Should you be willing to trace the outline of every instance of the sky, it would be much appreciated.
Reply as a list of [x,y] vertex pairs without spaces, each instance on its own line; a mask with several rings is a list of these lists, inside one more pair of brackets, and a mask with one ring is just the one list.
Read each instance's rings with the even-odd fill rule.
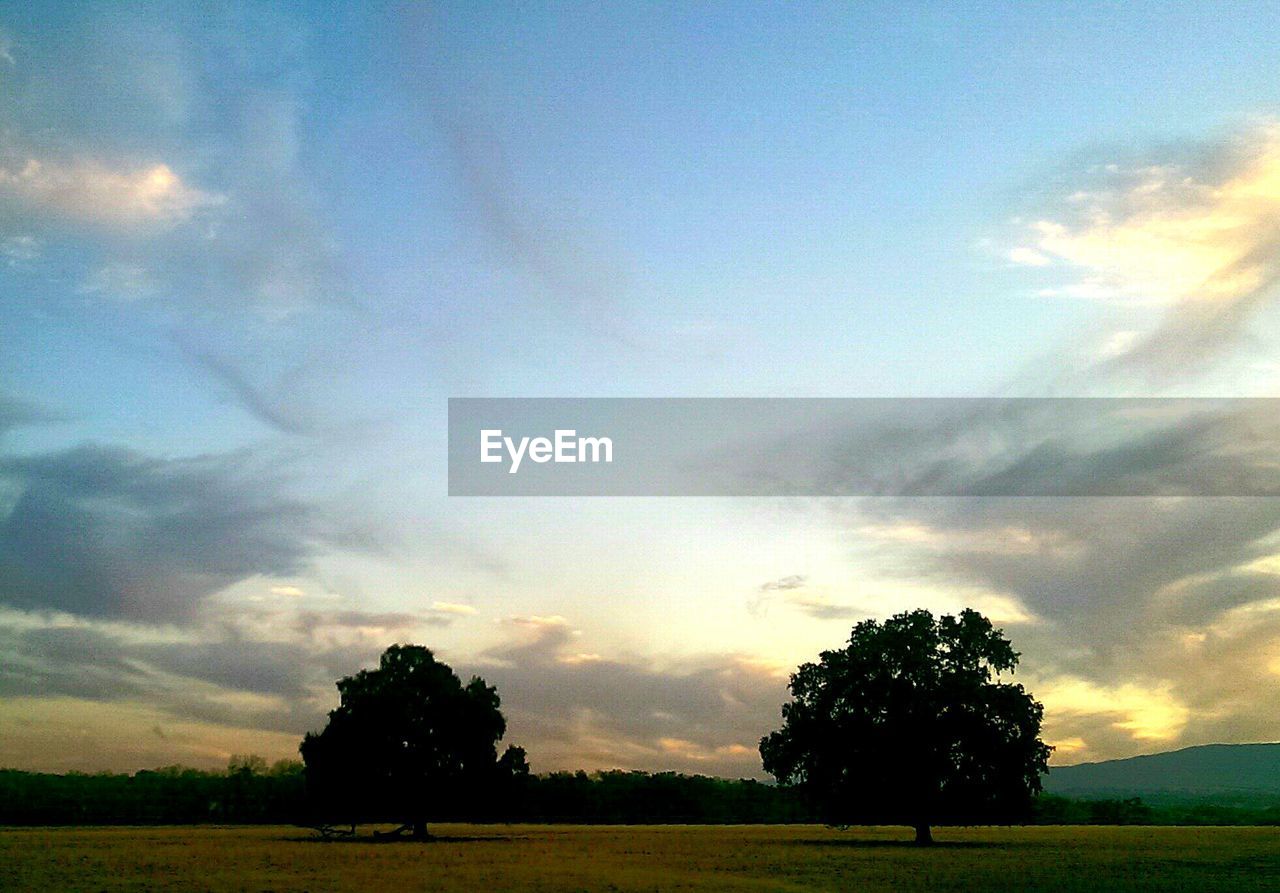
[[457,669],[498,685],[511,741],[527,748],[533,770],[623,767],[762,777],[756,743],[779,723],[788,672],[846,639],[852,623],[917,607],[984,610],[1023,652],[1017,677],[1046,705],[1045,736],[1062,764],[1206,743],[1280,740],[1280,500],[1257,498],[471,499],[446,496],[447,397],[1280,396],[1280,55],[1275,4],[261,4],[28,4],[0,6],[0,765],[53,771],[224,765],[233,752],[285,759],[336,703],[335,680],[372,664],[391,642],[422,642]]

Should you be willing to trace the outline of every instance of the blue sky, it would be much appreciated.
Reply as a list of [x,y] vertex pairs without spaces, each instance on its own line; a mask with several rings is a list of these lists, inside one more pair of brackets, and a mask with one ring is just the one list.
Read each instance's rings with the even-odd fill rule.
[[444,494],[447,396],[706,396],[1275,395],[1280,191],[1280,51],[1273,4],[470,5],[29,4],[0,11],[0,650],[5,660],[0,764],[54,768],[220,762],[239,749],[285,757],[332,704],[332,680],[369,662],[388,642],[413,639],[496,681],[535,769],[624,765],[759,775],[754,742],[775,724],[787,668],[842,640],[853,620],[918,606],[985,608],[1014,635],[1062,762],[1214,740],[1274,740],[1271,657],[1280,660],[1280,622],[1273,620],[1280,512],[1264,504],[782,503],[754,500],[449,500]]

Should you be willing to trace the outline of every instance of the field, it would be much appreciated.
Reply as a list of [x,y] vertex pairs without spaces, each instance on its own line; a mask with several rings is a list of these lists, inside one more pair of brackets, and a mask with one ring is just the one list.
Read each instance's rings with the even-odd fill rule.
[[1049,890],[1062,891],[1187,890],[1280,890],[1280,828],[1047,827],[939,829],[937,846],[926,851],[905,844],[906,828],[861,828],[842,831],[815,826],[654,826],[436,825],[434,842],[317,841],[309,832],[290,827],[211,827],[0,829],[0,890],[67,891],[167,890],[354,891],[570,891]]

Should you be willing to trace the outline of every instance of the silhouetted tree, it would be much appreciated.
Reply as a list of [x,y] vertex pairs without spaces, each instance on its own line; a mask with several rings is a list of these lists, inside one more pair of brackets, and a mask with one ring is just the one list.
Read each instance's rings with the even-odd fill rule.
[[973,609],[935,619],[927,610],[915,610],[879,623],[870,619],[856,624],[846,648],[821,653],[819,662],[802,664],[790,679],[793,700],[782,707],[784,727],[760,740],[764,767],[782,783],[800,785],[831,824],[846,825],[859,822],[900,823],[915,826],[917,843],[932,843],[931,824],[1027,820],[1051,751],[1039,738],[1043,709],[1021,686],[1002,682],[994,674],[1014,670],[1019,656],[1003,633]]
[[512,745],[508,747],[498,762],[500,772],[503,777],[520,778],[528,777],[530,773],[526,751],[521,747]]
[[300,747],[305,765],[309,792],[324,821],[396,820],[403,823],[396,833],[412,830],[414,838],[427,838],[426,819],[431,810],[455,806],[469,794],[492,790],[500,772],[527,771],[523,750],[512,747],[499,763],[495,747],[506,731],[497,691],[475,676],[465,686],[448,666],[436,660],[429,649],[415,645],[393,645],[384,652],[377,669],[365,670],[337,682],[341,705],[330,712],[327,727],[319,734],[308,733]]

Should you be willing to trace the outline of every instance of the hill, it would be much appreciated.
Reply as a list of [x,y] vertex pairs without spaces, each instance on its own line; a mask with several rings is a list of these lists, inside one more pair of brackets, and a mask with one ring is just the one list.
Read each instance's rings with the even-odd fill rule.
[[1214,744],[1137,757],[1053,768],[1043,781],[1046,793],[1075,797],[1165,797],[1170,796],[1263,798],[1280,796],[1280,743],[1258,744]]

